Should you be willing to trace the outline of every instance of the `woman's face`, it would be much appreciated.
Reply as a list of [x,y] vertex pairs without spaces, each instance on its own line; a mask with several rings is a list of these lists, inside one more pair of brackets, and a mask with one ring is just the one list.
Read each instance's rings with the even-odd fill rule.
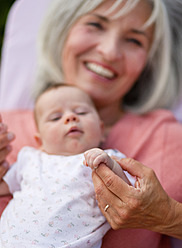
[[[119,104],[124,95],[130,90],[145,67],[149,51],[153,37],[153,26],[145,30],[142,30],[142,26],[151,14],[151,9],[149,4],[142,0],[130,13],[117,19],[113,19],[113,14],[106,15],[105,12],[112,4],[114,0],[107,0],[92,12],[81,17],[73,26],[70,31],[63,50],[62,62],[65,80],[67,82],[76,85],[90,94],[98,108],[114,104]],[[123,6],[120,5],[114,14]]]

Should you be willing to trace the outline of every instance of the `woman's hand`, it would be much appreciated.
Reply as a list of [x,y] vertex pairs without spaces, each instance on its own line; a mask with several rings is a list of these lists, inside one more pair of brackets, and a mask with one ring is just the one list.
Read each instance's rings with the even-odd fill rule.
[[[136,176],[136,187],[130,186],[116,175],[107,167],[103,165],[99,166],[93,173],[93,181],[99,206],[102,212],[105,216],[113,229],[128,228],[142,228],[158,232],[177,237],[182,239],[182,219],[180,224],[178,215],[182,214],[182,204],[178,203],[167,195],[157,178],[153,170],[130,158],[125,158],[116,161],[121,165],[121,167],[134,176]],[[181,209],[179,209],[179,205],[181,205]],[[181,227],[181,231],[179,231],[179,227]]]
[[7,127],[2,121],[1,115],[0,117],[0,180],[6,172],[8,170],[9,166],[8,161],[7,163],[6,158],[9,153],[12,149],[11,145],[10,144],[11,141],[14,140],[15,137],[13,133],[9,132]]

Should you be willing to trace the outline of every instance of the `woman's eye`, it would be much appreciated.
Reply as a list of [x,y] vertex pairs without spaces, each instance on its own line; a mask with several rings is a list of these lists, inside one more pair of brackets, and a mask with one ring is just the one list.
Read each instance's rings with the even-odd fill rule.
[[142,44],[139,40],[132,38],[128,39],[127,40],[127,41],[137,45],[141,47],[142,47]]
[[99,29],[103,29],[103,26],[98,22],[88,22],[87,25],[93,26]]

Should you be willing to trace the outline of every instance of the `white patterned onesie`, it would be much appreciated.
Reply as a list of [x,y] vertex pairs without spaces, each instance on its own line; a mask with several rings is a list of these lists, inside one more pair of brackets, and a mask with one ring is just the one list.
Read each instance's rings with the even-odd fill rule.
[[[55,248],[66,247],[83,248],[92,247],[97,248],[101,246],[101,240],[105,233],[109,230],[110,226],[101,212],[97,204],[91,174],[91,169],[83,165],[84,155],[80,154],[72,156],[67,156],[49,155],[39,150],[29,147],[25,147],[19,153],[17,162],[11,168],[7,173],[4,178],[13,194],[13,198],[5,209],[1,218],[0,227],[0,247],[15,248],[31,248],[35,247],[40,248]],[[124,155],[113,150],[105,150],[110,155],[114,155],[124,157]]]

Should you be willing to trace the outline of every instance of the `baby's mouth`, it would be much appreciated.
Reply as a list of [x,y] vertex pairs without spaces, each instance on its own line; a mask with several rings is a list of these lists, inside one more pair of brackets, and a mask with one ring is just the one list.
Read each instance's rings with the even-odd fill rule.
[[67,133],[67,135],[72,134],[80,134],[84,132],[82,131],[76,127],[72,127],[72,129],[71,127]]
[[114,79],[116,76],[116,74],[112,71],[102,66],[95,63],[87,62],[86,61],[85,65],[87,68],[89,70],[95,73],[100,76],[104,77],[108,79]]

